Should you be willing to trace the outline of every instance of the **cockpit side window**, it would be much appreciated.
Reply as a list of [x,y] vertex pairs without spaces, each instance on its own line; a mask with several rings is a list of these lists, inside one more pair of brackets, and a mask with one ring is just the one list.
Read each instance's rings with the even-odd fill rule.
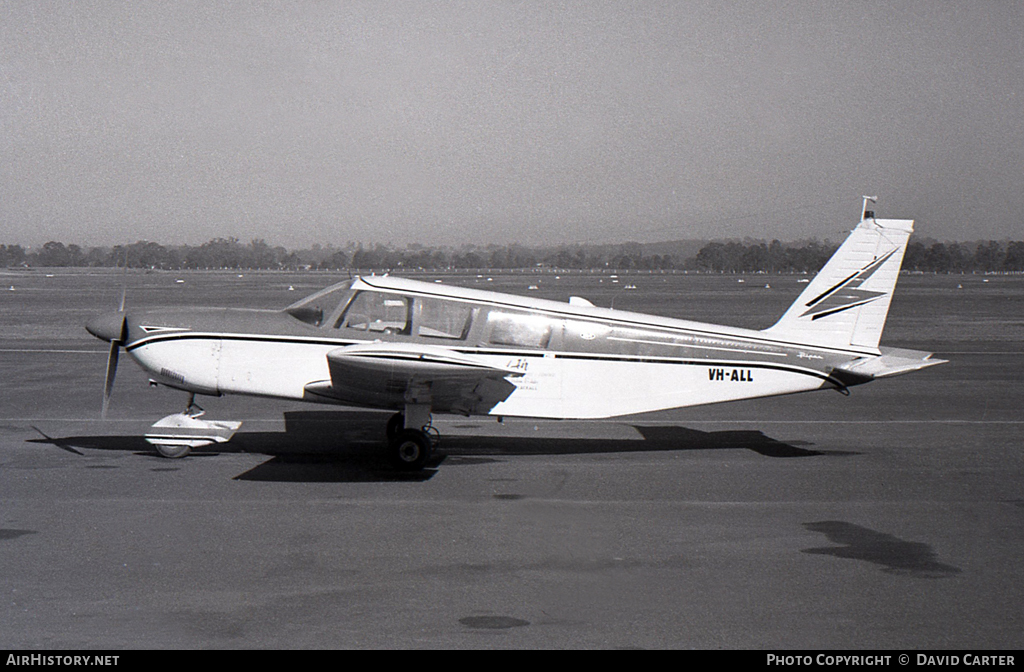
[[433,338],[453,339],[464,340],[467,336],[470,328],[474,310],[470,305],[455,301],[440,300],[427,297],[416,297],[415,302],[415,335]]
[[411,333],[411,303],[409,298],[401,295],[370,291],[360,291],[351,301],[342,315],[335,324],[335,328],[347,328],[379,333],[406,334]]

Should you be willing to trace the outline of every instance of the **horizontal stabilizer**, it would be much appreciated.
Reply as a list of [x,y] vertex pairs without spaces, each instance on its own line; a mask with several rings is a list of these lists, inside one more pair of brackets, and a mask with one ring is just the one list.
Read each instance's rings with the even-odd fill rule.
[[857,378],[863,378],[867,380],[904,374],[946,362],[948,360],[932,359],[933,353],[913,350],[890,348],[881,348],[882,355],[875,357],[862,357],[836,368],[832,375],[845,373]]

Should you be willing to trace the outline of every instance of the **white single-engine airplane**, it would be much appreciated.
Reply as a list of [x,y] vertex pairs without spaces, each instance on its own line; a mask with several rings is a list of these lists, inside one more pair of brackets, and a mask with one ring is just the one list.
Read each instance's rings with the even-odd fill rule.
[[182,457],[193,447],[229,439],[239,423],[200,420],[193,396],[236,394],[396,410],[385,428],[390,454],[399,469],[420,469],[432,454],[435,434],[430,422],[432,413],[568,419],[592,419],[829,388],[848,393],[847,387],[941,363],[931,353],[878,347],[913,220],[876,219],[866,208],[857,227],[776,324],[760,331],[599,308],[575,296],[565,303],[382,276],[359,277],[330,287],[281,310],[200,309],[121,310],[91,319],[87,331],[111,344],[104,399],[105,411],[122,346],[156,383],[191,393],[187,411],[158,422],[147,437],[165,457]]

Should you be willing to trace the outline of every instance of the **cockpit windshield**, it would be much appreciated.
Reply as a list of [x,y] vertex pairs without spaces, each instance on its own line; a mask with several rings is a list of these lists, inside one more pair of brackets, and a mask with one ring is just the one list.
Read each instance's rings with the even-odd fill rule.
[[347,281],[333,285],[288,306],[284,311],[297,319],[313,326],[321,326],[325,318],[334,312],[349,293],[351,283]]

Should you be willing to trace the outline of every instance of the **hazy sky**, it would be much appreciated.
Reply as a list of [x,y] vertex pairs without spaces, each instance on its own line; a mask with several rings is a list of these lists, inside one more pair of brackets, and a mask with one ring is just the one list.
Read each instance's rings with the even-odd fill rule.
[[750,2],[698,1],[364,2],[0,1],[0,242],[36,245],[51,239],[88,246],[150,240],[168,244],[197,244],[215,237],[259,238],[291,248],[348,241],[434,244],[604,242],[750,236],[791,240],[813,237],[837,240],[858,220],[862,194],[878,195],[877,216],[916,218],[918,236],[958,240],[1024,238],[1024,3],[1009,1]]

